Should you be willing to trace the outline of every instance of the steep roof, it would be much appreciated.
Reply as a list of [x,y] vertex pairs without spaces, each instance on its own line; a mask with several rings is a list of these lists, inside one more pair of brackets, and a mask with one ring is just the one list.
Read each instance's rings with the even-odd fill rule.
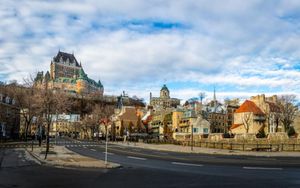
[[264,114],[260,108],[258,107],[257,106],[255,103],[249,100],[247,100],[234,112],[237,113],[252,112],[253,114],[260,115],[264,115]]
[[54,57],[54,61],[57,62],[61,61],[60,60],[61,57],[63,61],[66,61],[68,58],[70,62],[75,62],[76,66],[80,67],[80,66],[75,57],[73,54],[71,54],[59,51],[57,55]]
[[233,124],[230,128],[230,130],[234,129],[244,124]]
[[138,119],[136,112],[136,109],[134,108],[125,108],[125,112],[121,115],[119,116],[120,120],[133,121],[137,121]]

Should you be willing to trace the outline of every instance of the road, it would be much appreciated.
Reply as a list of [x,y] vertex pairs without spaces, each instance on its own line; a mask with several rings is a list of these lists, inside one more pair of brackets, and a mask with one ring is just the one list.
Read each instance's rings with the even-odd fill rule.
[[[201,154],[191,154],[172,152],[166,152],[129,147],[109,144],[108,155],[109,161],[120,163],[123,167],[119,169],[106,170],[96,169],[64,169],[35,165],[31,163],[17,168],[1,167],[0,172],[0,187],[4,185],[7,187],[39,187],[42,185],[47,185],[46,187],[115,187],[198,187],[202,186],[219,187],[300,187],[300,160],[297,158],[286,158],[278,157],[274,158],[229,156]],[[104,160],[105,145],[93,142],[77,142],[62,139],[57,142],[58,145],[64,145],[71,150],[80,154],[91,157]],[[11,149],[5,149],[6,154],[10,152],[21,152]],[[18,157],[14,160],[22,160],[22,157]],[[3,177],[6,180],[2,181]]]

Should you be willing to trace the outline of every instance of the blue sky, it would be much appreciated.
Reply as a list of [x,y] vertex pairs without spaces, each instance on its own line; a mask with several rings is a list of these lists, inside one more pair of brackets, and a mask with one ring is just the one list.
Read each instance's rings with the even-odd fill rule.
[[245,1],[229,0],[220,1],[188,0],[181,1],[165,0],[142,1],[136,0],[129,0],[125,1],[115,0],[104,1],[98,0],[53,1],[10,0],[12,1],[0,1],[0,80],[4,81],[15,80],[21,81],[30,75],[42,70],[48,70],[51,59],[59,50],[75,54],[78,60],[82,62],[85,72],[92,78],[103,82],[106,94],[120,94],[124,89],[130,96],[135,95],[148,99],[150,90],[156,97],[162,85],[166,82],[171,92],[171,96],[185,100],[197,96],[199,92],[206,92],[208,100],[212,97],[213,88],[216,87],[218,99],[241,97],[246,98],[252,95],[264,93],[267,95],[292,93],[299,96],[300,84],[300,1],[294,0],[268,0],[264,1],[254,0]]

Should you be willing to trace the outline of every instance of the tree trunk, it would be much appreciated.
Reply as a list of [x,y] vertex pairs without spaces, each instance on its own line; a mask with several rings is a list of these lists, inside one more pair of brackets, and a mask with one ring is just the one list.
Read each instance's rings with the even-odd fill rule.
[[47,159],[47,155],[49,151],[49,141],[50,141],[49,137],[50,127],[50,123],[47,123],[47,129],[46,142],[46,146],[45,159]]

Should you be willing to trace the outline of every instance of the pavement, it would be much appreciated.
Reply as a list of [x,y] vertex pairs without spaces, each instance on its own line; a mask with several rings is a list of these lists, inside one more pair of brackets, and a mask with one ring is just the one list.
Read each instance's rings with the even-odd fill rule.
[[120,167],[120,164],[109,162],[105,163],[105,161],[98,159],[87,157],[74,152],[68,149],[64,146],[52,146],[54,147],[50,147],[50,150],[48,154],[47,159],[44,159],[45,155],[45,147],[34,147],[32,151],[30,147],[25,150],[36,160],[41,164],[46,165],[61,167],[86,168],[116,168]]
[[147,149],[162,151],[180,152],[184,153],[188,153],[209,154],[221,155],[242,156],[247,156],[268,157],[300,157],[300,152],[296,152],[274,151],[240,151],[236,150],[220,149],[209,148],[197,147],[193,147],[192,151],[190,146],[186,146],[169,144],[152,144],[137,142],[110,142],[110,144],[113,144],[121,146],[140,148]]
[[[110,143],[108,146],[108,161],[121,164],[123,167],[110,169],[102,168],[58,168],[52,165],[39,165],[31,161],[28,152],[21,148],[0,148],[0,187],[63,187],[70,187],[74,188],[81,187],[127,187],[131,188],[140,187],[203,187],[242,187],[246,188],[257,187],[300,187],[300,159],[293,157],[264,157],[244,156],[216,155],[197,153],[162,151],[133,147],[133,143],[123,145],[119,145]],[[100,142],[70,140],[66,139],[59,139],[54,143],[69,149],[62,151],[52,150],[52,154],[48,155],[49,159],[58,153],[68,155],[70,150],[82,156],[93,158],[96,160],[104,160],[105,154],[105,144]],[[43,158],[44,156],[39,149],[37,152]],[[27,150],[32,150],[29,146]]]

